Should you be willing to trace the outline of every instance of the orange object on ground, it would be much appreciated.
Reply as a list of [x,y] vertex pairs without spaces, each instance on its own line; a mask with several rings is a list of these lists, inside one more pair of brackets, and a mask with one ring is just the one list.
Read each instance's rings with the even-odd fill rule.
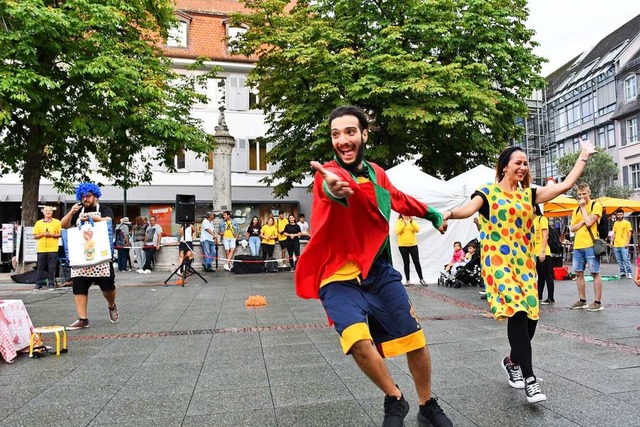
[[248,297],[245,301],[245,306],[263,306],[267,305],[266,297],[259,295],[253,295]]

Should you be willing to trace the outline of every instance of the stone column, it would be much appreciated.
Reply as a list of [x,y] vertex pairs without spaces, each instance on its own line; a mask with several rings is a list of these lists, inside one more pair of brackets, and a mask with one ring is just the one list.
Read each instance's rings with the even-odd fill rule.
[[220,112],[218,124],[215,128],[214,136],[216,144],[213,155],[213,212],[220,212],[232,209],[231,178],[231,156],[232,150],[235,145],[235,140],[229,133],[224,114],[225,108],[223,105],[219,110]]

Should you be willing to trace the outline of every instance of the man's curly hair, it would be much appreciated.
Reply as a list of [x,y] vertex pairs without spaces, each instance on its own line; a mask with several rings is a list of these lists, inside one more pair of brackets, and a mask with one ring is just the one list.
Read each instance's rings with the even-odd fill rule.
[[91,192],[96,198],[101,198],[101,193],[100,189],[96,184],[92,183],[80,183],[76,188],[76,200],[81,201],[83,196]]

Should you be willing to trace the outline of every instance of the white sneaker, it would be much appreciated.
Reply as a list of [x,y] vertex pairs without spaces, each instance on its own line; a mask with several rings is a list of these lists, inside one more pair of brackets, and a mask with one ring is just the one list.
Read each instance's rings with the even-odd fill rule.
[[227,264],[226,264],[222,267],[227,271],[231,271],[231,267]]
[[535,403],[547,400],[547,397],[541,391],[540,385],[535,377],[532,376],[525,379],[525,390],[527,401],[530,403]]
[[143,272],[141,273],[146,274],[150,274],[151,272],[151,270],[146,269],[148,270],[143,270]]
[[142,269],[137,269],[136,272],[140,274],[141,274],[145,271]]

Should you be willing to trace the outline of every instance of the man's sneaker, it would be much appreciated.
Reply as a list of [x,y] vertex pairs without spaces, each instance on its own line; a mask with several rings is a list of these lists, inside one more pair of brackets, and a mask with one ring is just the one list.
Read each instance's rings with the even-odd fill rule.
[[508,381],[510,386],[517,389],[521,389],[525,388],[525,384],[521,370],[519,366],[515,364],[508,362],[508,358],[506,357],[502,360],[501,365],[508,377]]
[[76,330],[80,329],[87,328],[89,327],[89,323],[88,319],[84,319],[84,320],[79,319],[66,328],[68,330]]
[[139,269],[137,269],[136,272],[140,274],[141,274],[145,271],[141,268]]
[[534,376],[530,376],[525,381],[525,391],[528,403],[535,403],[547,400],[547,397],[542,392],[539,384]]
[[584,309],[588,307],[588,306],[585,300],[584,302],[579,300],[577,301],[568,308],[573,309]]
[[151,270],[147,269],[145,270],[143,270],[142,274],[150,274],[151,272]]
[[541,303],[539,304],[543,305],[547,305],[554,304],[555,302],[555,300],[547,299],[539,302]]
[[420,285],[421,285],[425,287],[429,286],[428,285],[424,279],[420,279]]
[[420,405],[417,417],[420,427],[452,427],[453,425],[451,421],[442,410],[437,402],[437,398],[433,397],[423,405]]
[[587,311],[592,312],[602,311],[603,309],[602,304],[600,303],[595,302],[591,304],[586,308]]
[[409,404],[401,394],[400,400],[394,396],[385,396],[384,405],[384,418],[382,426],[385,427],[402,427],[404,424],[404,419],[409,411]]
[[618,276],[621,278],[626,278],[626,274],[624,273],[622,273]]
[[109,314],[109,318],[112,324],[113,323],[117,323],[119,319],[119,315],[117,307],[118,306],[114,303],[113,307],[108,307]]

